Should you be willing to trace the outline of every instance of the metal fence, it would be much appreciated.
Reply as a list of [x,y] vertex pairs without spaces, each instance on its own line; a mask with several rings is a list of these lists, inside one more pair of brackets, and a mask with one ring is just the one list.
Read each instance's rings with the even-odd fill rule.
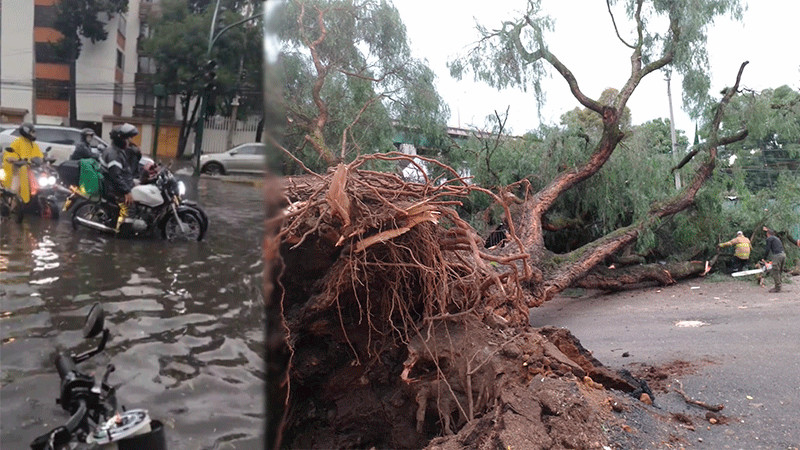
[[222,153],[237,145],[249,142],[255,142],[260,117],[251,117],[246,120],[234,120],[229,117],[214,116],[206,120],[203,135],[203,153]]

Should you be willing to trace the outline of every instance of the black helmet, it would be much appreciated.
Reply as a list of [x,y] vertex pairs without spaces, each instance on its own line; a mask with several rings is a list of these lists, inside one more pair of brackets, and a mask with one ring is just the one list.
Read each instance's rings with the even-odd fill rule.
[[34,142],[36,138],[36,132],[33,124],[25,122],[27,123],[22,123],[18,129],[19,133],[24,137]]
[[81,139],[85,141],[87,141],[87,137],[92,138],[95,134],[94,130],[93,130],[89,128],[85,128],[81,130]]
[[110,138],[113,144],[121,148],[125,148],[127,144],[127,140],[139,134],[136,127],[128,123],[124,123],[124,124],[116,126],[111,130],[110,134]]

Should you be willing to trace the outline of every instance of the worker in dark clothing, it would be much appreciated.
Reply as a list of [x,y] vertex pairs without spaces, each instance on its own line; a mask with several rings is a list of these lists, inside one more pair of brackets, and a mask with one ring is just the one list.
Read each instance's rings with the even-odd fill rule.
[[771,271],[775,285],[769,292],[780,292],[782,283],[781,277],[784,267],[786,256],[783,245],[780,239],[776,236],[774,231],[770,229],[766,229],[767,236],[765,253],[762,262],[771,257],[772,266]]
[[90,128],[86,128],[81,131],[81,140],[75,147],[74,151],[70,156],[70,160],[79,160],[89,158],[98,159],[96,155],[93,154],[90,144],[95,135],[94,131]]
[[139,150],[129,141],[138,134],[138,130],[132,125],[126,123],[113,128],[110,133],[112,145],[106,149],[101,158],[101,164],[106,174],[108,193],[117,203],[120,209],[115,230],[119,232],[121,224],[126,221],[128,214],[128,209],[133,203],[133,197],[131,191],[135,185],[134,178],[138,173],[138,162],[141,156]]

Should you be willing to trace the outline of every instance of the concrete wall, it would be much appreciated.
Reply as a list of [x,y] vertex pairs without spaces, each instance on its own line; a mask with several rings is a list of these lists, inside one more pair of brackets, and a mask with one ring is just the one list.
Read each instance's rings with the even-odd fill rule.
[[2,0],[2,15],[0,19],[0,78],[2,82],[0,86],[0,106],[25,109],[30,111],[24,120],[31,120],[32,103],[32,83],[34,71],[33,35],[34,5],[33,0]]

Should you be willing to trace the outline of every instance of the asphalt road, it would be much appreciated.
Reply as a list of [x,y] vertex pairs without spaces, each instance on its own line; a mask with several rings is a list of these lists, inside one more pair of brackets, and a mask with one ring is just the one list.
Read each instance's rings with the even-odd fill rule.
[[[561,296],[532,311],[531,324],[535,327],[549,325],[568,328],[602,363],[615,369],[639,367],[643,364],[656,367],[668,365],[675,361],[696,363],[696,372],[679,376],[687,396],[710,404],[724,404],[722,412],[730,421],[725,425],[710,426],[707,422],[695,420],[694,430],[686,432],[685,445],[698,448],[767,449],[792,449],[800,447],[800,277],[785,283],[782,293],[771,294],[751,281],[735,281],[719,275],[715,280],[695,280],[668,287],[607,295],[588,293],[573,297]],[[706,411],[689,405],[673,392],[656,399],[656,412],[687,412],[699,418]]]

